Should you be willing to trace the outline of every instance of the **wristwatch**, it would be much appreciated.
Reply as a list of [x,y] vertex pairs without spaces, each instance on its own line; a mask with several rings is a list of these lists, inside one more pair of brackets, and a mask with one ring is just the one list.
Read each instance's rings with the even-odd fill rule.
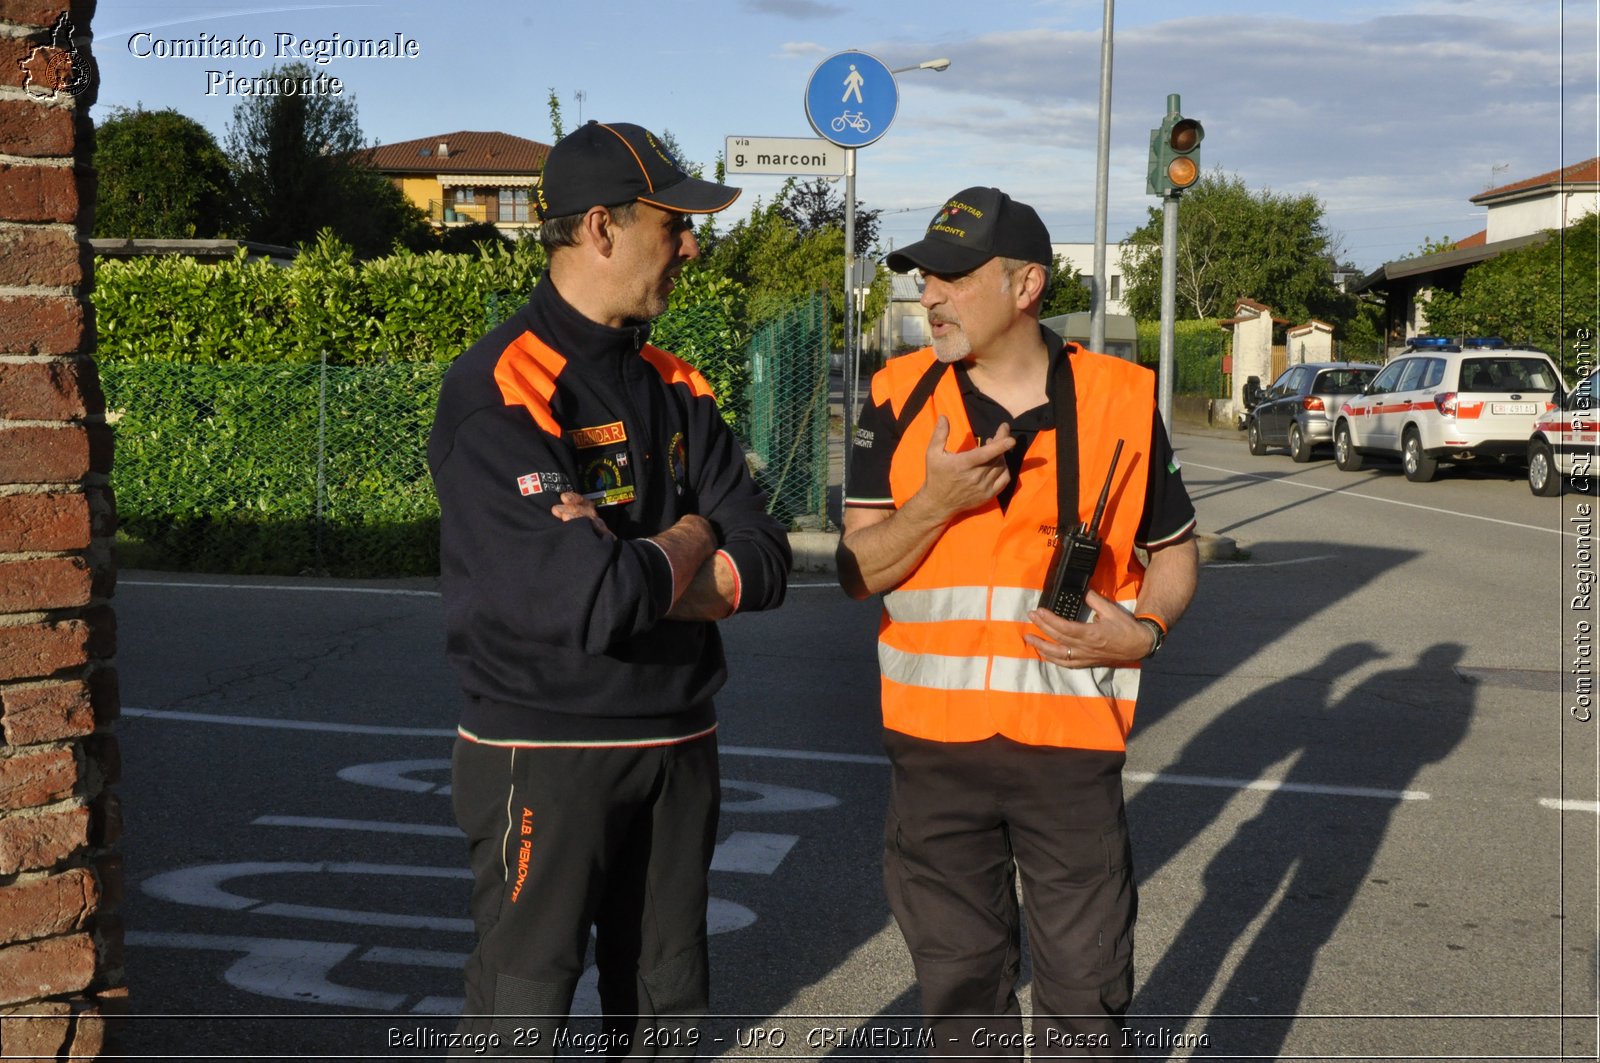
[[1135,619],[1150,632],[1152,639],[1151,647],[1142,659],[1149,659],[1154,657],[1162,647],[1166,636],[1166,629],[1160,620],[1150,615],[1138,615]]

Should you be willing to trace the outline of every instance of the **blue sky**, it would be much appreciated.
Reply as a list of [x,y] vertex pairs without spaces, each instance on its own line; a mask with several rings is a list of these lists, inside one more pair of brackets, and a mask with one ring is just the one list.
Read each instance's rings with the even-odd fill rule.
[[[692,160],[710,164],[729,135],[810,136],[802,96],[816,64],[839,50],[867,50],[894,68],[947,56],[950,69],[901,74],[899,111],[887,136],[859,152],[858,199],[885,211],[882,238],[900,245],[916,239],[946,196],[972,184],[995,185],[1038,208],[1058,242],[1092,240],[1102,0],[689,0],[561,0],[288,4],[129,0],[100,6],[93,28],[101,83],[95,120],[119,106],[175,109],[206,124],[221,141],[239,97],[207,93],[209,69],[250,77],[274,64],[277,33],[300,38],[410,38],[420,54],[413,58],[336,59],[320,69],[343,80],[371,142],[392,142],[460,130],[497,130],[549,142],[548,92],[559,92],[569,130],[581,116],[670,130]],[[1487,188],[1600,155],[1596,0],[1397,0],[1385,3],[1284,0],[1125,0],[1116,6],[1108,236],[1114,242],[1142,223],[1156,200],[1143,193],[1149,129],[1159,123],[1168,93],[1181,93],[1184,113],[1205,123],[1202,164],[1239,176],[1251,188],[1318,196],[1344,257],[1365,270],[1416,250],[1426,237],[1463,237],[1483,228],[1483,213],[1467,200]],[[261,41],[265,58],[139,56],[155,40],[192,42],[202,36]],[[777,192],[781,177],[744,177],[736,213]]]

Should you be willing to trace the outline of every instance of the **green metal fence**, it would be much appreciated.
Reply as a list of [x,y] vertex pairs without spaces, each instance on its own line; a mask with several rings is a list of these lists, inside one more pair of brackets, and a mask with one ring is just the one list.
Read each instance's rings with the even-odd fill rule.
[[[205,365],[113,360],[99,366],[117,446],[112,481],[117,501],[123,566],[262,574],[419,575],[437,573],[438,513],[424,455],[444,363],[341,366],[321,364]],[[786,523],[804,525],[825,514],[827,471],[826,301],[819,295],[758,330],[742,353],[727,350],[726,320],[709,319],[689,308],[663,317],[652,338],[704,368],[749,452],[758,480],[770,494],[769,510]]]
[[769,494],[769,511],[793,526],[819,528],[825,525],[829,469],[828,464],[828,306],[825,294],[818,293],[758,330],[747,348],[750,377],[748,404],[749,453],[759,481]]

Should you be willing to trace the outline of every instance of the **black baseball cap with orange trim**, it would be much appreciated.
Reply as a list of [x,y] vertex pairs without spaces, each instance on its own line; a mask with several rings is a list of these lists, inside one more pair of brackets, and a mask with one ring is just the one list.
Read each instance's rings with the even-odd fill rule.
[[559,141],[549,152],[534,199],[540,221],[583,213],[595,206],[618,206],[636,200],[671,211],[696,214],[718,212],[731,205],[742,190],[696,178],[687,174],[655,135],[640,126],[628,123],[602,123],[592,120]]
[[955,274],[975,269],[994,257],[1010,258],[1052,266],[1053,256],[1049,233],[1035,209],[992,187],[970,187],[952,196],[932,219],[923,239],[893,252],[884,258],[889,269],[898,273],[920,268],[938,274]]

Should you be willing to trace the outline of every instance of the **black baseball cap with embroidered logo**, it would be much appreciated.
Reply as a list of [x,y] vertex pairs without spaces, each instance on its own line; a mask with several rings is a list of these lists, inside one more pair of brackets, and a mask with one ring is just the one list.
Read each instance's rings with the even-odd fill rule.
[[975,269],[996,256],[1051,266],[1053,257],[1049,233],[1034,208],[1014,200],[995,187],[971,187],[955,194],[943,206],[930,224],[923,239],[889,254],[884,260],[891,270],[904,273],[917,268],[938,274],[956,274]]
[[719,212],[732,204],[742,190],[695,178],[686,173],[656,136],[638,125],[627,123],[602,123],[592,120],[559,141],[549,152],[534,197],[539,220],[582,214],[594,206],[618,206],[636,200],[671,211],[696,214]]

